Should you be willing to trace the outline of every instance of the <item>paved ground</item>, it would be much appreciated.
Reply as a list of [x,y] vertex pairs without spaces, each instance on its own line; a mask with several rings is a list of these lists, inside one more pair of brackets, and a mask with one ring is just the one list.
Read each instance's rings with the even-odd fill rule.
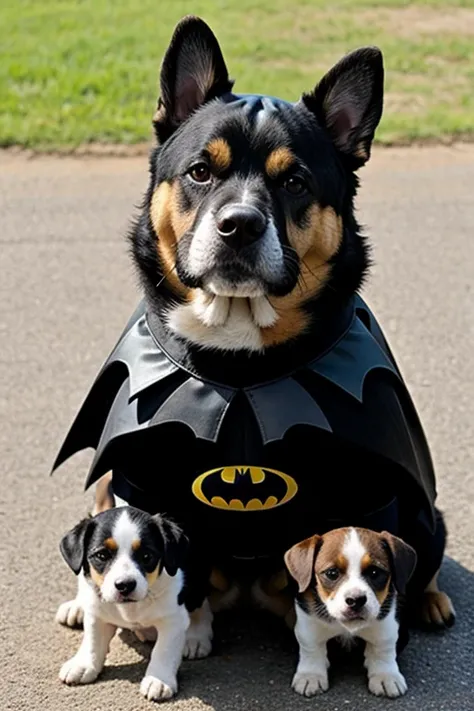
[[[56,626],[53,621],[56,606],[73,593],[76,583],[58,554],[59,537],[85,512],[91,498],[81,490],[89,454],[80,455],[51,479],[47,474],[60,443],[97,370],[135,304],[137,294],[122,235],[146,182],[146,159],[27,159],[0,155],[1,274],[0,285],[0,409],[1,514],[0,708],[48,711],[98,710],[131,711],[151,707],[138,696],[138,681],[144,670],[147,648],[115,638],[106,671],[98,684],[69,690],[56,679],[59,667],[75,650],[81,635]],[[444,637],[415,635],[401,662],[410,687],[406,697],[396,702],[380,701],[368,695],[360,668],[340,666],[326,697],[307,702],[288,691],[295,659],[293,643],[271,621],[222,622],[215,656],[204,662],[185,663],[176,711],[323,708],[327,711],[393,708],[402,711],[464,711],[473,707],[474,571],[474,380],[473,376],[474,151],[473,147],[378,152],[364,173],[359,212],[375,245],[376,266],[366,294],[383,322],[415,398],[432,445],[439,478],[440,503],[446,512],[451,535],[444,575],[444,587],[451,593],[460,616],[456,628]]]

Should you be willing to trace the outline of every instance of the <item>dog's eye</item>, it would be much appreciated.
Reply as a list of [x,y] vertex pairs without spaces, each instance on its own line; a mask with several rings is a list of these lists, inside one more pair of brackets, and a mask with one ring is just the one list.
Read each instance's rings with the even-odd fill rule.
[[210,180],[211,174],[209,167],[205,162],[201,162],[194,165],[190,168],[189,173],[190,177],[196,182],[201,183],[205,183]]
[[102,551],[98,551],[94,554],[94,558],[99,561],[101,562],[105,562],[110,558],[110,554],[108,551],[104,550]]
[[150,552],[145,551],[145,552],[142,553],[142,559],[143,563],[147,564],[152,562],[153,556],[154,555]]
[[283,185],[286,191],[292,195],[302,195],[306,190],[306,183],[301,177],[293,175],[286,179]]
[[374,579],[378,578],[384,571],[383,571],[375,566],[369,566],[366,570],[365,572],[367,577]]
[[337,568],[333,567],[335,568],[330,568],[325,571],[324,570],[324,574],[328,580],[333,581],[337,580],[339,578],[340,572]]

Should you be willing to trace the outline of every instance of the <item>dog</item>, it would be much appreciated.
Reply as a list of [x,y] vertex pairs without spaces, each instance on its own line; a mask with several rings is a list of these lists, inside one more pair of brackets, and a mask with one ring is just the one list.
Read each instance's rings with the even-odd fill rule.
[[348,641],[359,638],[365,641],[365,665],[367,670],[369,691],[378,696],[398,697],[407,691],[407,684],[397,665],[397,646],[399,635],[399,597],[405,594],[407,584],[415,569],[417,557],[415,550],[400,539],[386,532],[379,533],[361,528],[333,529],[322,536],[315,535],[293,546],[285,555],[287,569],[297,585],[295,634],[299,644],[299,660],[292,684],[293,689],[299,694],[310,697],[329,689],[326,643],[334,637]]
[[[359,295],[371,263],[370,247],[356,220],[354,203],[359,183],[358,171],[370,160],[373,138],[382,114],[384,72],[382,52],[374,46],[354,50],[340,60],[294,104],[266,95],[236,95],[218,42],[209,26],[197,17],[186,17],[177,25],[161,66],[160,95],[153,120],[156,142],[149,159],[149,185],[127,238],[144,297],[91,389],[56,460],[56,466],[80,449],[92,446],[97,450],[86,485],[97,483],[97,511],[113,505],[114,495],[149,513],[167,510],[188,535],[195,552],[188,572],[191,656],[204,658],[212,649],[212,601],[220,596],[224,607],[235,603],[240,594],[236,571],[250,563],[257,575],[265,567],[265,579],[252,588],[255,603],[278,609],[279,573],[285,550],[311,535],[316,517],[320,534],[337,527],[356,525],[397,535],[416,549],[419,561],[407,594],[425,621],[436,627],[453,624],[454,612],[449,598],[437,588],[437,578],[445,547],[445,529],[435,512],[436,486],[429,452],[417,413],[379,325]],[[81,618],[80,606],[72,600],[63,616],[68,623]]]
[[[120,506],[82,520],[62,538],[60,548],[63,558],[80,580],[75,610],[80,609],[84,631],[81,645],[77,653],[61,667],[59,678],[67,685],[88,684],[94,682],[102,670],[111,641],[118,627],[137,631],[155,629],[158,634],[140,690],[144,697],[153,701],[161,701],[173,697],[178,689],[177,675],[184,652],[186,635],[190,620],[183,598],[184,583],[183,568],[188,543],[179,527],[160,515],[153,516],[132,507]],[[65,602],[58,610],[57,619],[64,624],[71,620],[71,605]]]

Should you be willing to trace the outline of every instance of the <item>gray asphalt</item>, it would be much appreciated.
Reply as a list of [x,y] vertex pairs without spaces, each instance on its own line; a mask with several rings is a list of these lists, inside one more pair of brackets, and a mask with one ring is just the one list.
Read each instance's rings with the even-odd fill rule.
[[[84,475],[92,453],[80,454],[50,479],[49,469],[62,439],[95,374],[137,302],[138,294],[123,235],[147,181],[147,158],[39,158],[31,160],[6,153],[0,156],[0,325],[1,343],[0,354],[0,524],[0,709],[53,711],[94,710],[134,711],[151,708],[139,695],[138,682],[144,671],[148,647],[115,637],[105,672],[96,685],[68,689],[56,678],[61,664],[76,650],[81,635],[53,623],[57,605],[74,594],[76,581],[59,556],[58,543],[62,534],[88,510],[92,495],[83,491]],[[391,707],[400,711],[463,711],[474,708],[474,541],[474,388],[473,365],[474,328],[473,289],[474,261],[474,147],[459,146],[450,148],[377,150],[370,165],[361,172],[359,215],[374,246],[375,268],[364,293],[384,326],[420,412],[432,448],[438,475],[439,504],[446,514],[450,537],[442,583],[453,599],[459,617],[455,629],[444,635],[415,634],[400,661],[410,687],[405,698],[396,701],[378,700],[368,693],[361,667],[344,663],[334,670],[330,692],[308,702],[289,691],[296,656],[292,639],[268,618],[220,621],[215,654],[206,661],[183,664],[179,700],[163,706],[177,711],[271,709],[373,710]]]

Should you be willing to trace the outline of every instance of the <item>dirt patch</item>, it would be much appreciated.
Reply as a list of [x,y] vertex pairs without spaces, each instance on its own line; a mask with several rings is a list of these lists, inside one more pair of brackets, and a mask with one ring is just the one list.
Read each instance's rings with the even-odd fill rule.
[[372,10],[361,13],[369,21],[375,21],[387,31],[393,32],[402,37],[412,37],[422,35],[450,34],[474,36],[474,8],[440,8],[440,9],[416,6],[405,6],[407,7],[382,10]]

